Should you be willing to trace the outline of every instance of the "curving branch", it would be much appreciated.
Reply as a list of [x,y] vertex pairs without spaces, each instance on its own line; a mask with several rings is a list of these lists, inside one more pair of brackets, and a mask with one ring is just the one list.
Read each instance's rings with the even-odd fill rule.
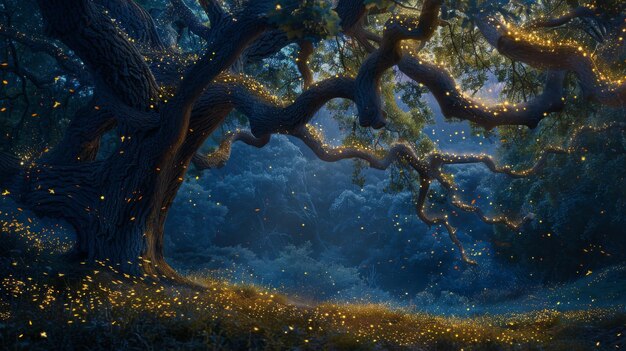
[[269,134],[286,132],[305,125],[321,107],[329,101],[336,98],[354,99],[354,80],[346,77],[339,77],[327,79],[314,84],[296,98],[292,103],[285,105],[275,97],[270,95],[262,85],[244,76],[222,74],[203,92],[202,100],[207,102],[207,109],[218,109],[224,106],[235,109],[247,116],[250,123],[252,134],[259,138]]
[[198,0],[201,6],[207,15],[211,23],[212,27],[216,26],[219,22],[227,17],[227,14],[220,4],[219,4],[217,0]]
[[477,21],[477,26],[489,44],[497,49],[499,53],[514,60],[519,61],[540,69],[565,70],[575,73],[578,78],[584,93],[587,97],[601,104],[614,107],[621,107],[626,106],[626,83],[620,80],[612,81],[601,74],[597,69],[591,54],[586,53],[582,47],[574,47],[563,44],[542,40],[524,32],[520,29],[503,23],[492,17],[484,17]]
[[97,84],[100,88],[109,92],[122,102],[131,107],[147,110],[151,104],[156,104],[159,100],[159,88],[147,64],[139,51],[119,30],[110,18],[101,15],[100,9],[91,0],[37,0],[46,25],[46,31],[51,35],[59,39],[77,54],[76,55],[89,67]]
[[447,215],[431,217],[425,211],[426,206],[427,194],[433,180],[438,181],[447,192],[453,206],[465,212],[476,214],[480,220],[488,224],[502,224],[513,230],[517,230],[529,220],[533,218],[532,214],[527,215],[517,222],[503,215],[488,217],[479,207],[464,203],[461,199],[458,188],[445,178],[442,167],[446,165],[453,165],[477,163],[483,163],[491,172],[505,174],[514,178],[523,178],[535,175],[543,170],[547,164],[548,156],[556,154],[571,154],[580,150],[581,137],[588,132],[600,133],[615,130],[626,131],[626,123],[619,123],[615,122],[599,126],[585,126],[578,128],[566,142],[567,147],[552,146],[544,149],[531,167],[521,170],[514,170],[509,166],[497,166],[495,161],[492,157],[485,155],[455,155],[446,153],[432,152],[423,157],[419,157],[411,145],[401,142],[392,144],[386,153],[377,152],[361,148],[347,147],[329,148],[313,127],[303,128],[289,134],[299,138],[322,160],[332,162],[344,159],[355,158],[367,161],[372,168],[381,169],[386,169],[394,162],[410,167],[420,175],[420,187],[416,204],[417,213],[421,220],[428,224],[435,225],[444,225],[451,239],[459,249],[464,262],[475,264],[466,254],[462,244],[456,236],[456,230],[450,223]]
[[517,104],[504,104],[488,105],[483,102],[472,99],[459,90],[455,81],[443,68],[429,63],[425,62],[405,54],[398,64],[398,68],[411,79],[427,87],[436,99],[445,117],[449,118],[453,117],[473,122],[487,129],[491,129],[497,126],[508,125],[524,125],[534,129],[542,119],[551,113],[561,111],[564,107],[564,85],[565,71],[549,71],[546,75],[546,81],[542,93],[530,101]]
[[286,105],[279,101],[276,97],[269,95],[264,87],[251,79],[240,75],[222,74],[210,85],[206,88],[201,97],[195,105],[191,115],[191,122],[193,135],[188,135],[187,138],[197,139],[201,142],[187,140],[186,143],[198,144],[197,149],[208,134],[199,130],[202,125],[215,123],[214,121],[222,118],[234,109],[247,116],[251,127],[251,133],[241,132],[230,134],[215,152],[211,156],[194,155],[193,161],[199,169],[212,168],[225,162],[230,154],[230,144],[235,141],[241,140],[254,146],[259,140],[265,143],[269,140],[269,136],[274,133],[289,133],[304,126],[324,104],[333,99],[338,98],[353,99],[354,85],[354,79],[343,77],[331,78],[314,84],[301,94],[295,101]]
[[11,72],[20,78],[25,79],[31,82],[36,88],[41,89],[48,87],[54,84],[55,78],[58,74],[55,73],[64,74],[61,72],[55,72],[51,75],[46,76],[42,77],[33,72],[27,68],[15,65],[9,65],[7,66],[3,66],[2,69]]
[[426,41],[432,36],[439,23],[438,16],[443,0],[426,0],[423,5],[419,20],[409,16],[394,16],[386,23],[380,47],[369,55],[360,67],[356,80],[356,91],[355,100],[359,115],[359,123],[365,127],[382,128],[386,123],[382,110],[381,98],[378,91],[379,83],[383,73],[398,63],[402,56],[400,41],[407,39]]
[[77,110],[69,125],[63,138],[51,152],[45,154],[40,160],[44,163],[59,165],[68,165],[91,161],[95,161],[100,145],[101,136],[113,128],[116,124],[115,113],[99,106],[95,98],[89,104]]
[[11,154],[4,152],[0,152],[0,180],[3,180],[8,177],[19,172],[21,168],[21,163],[20,159]]
[[297,56],[296,61],[297,67],[299,71],[302,76],[304,89],[307,89],[313,82],[313,73],[309,67],[309,60],[314,51],[313,44],[307,40],[303,40],[298,43],[300,49]]
[[352,146],[329,147],[325,142],[321,134],[313,127],[308,125],[287,133],[301,140],[320,159],[327,162],[334,162],[347,159],[359,159],[367,162],[372,169],[385,170],[395,162],[401,162],[410,166],[421,175],[425,177],[429,176],[429,170],[427,164],[421,160],[411,145],[405,142],[397,142],[391,145],[387,151],[377,151],[366,147]]
[[[427,196],[433,181],[439,182],[447,193],[452,205],[465,212],[476,214],[479,219],[488,224],[502,224],[513,230],[519,230],[525,223],[533,218],[532,214],[524,216],[521,220],[515,221],[503,215],[489,217],[477,206],[462,201],[458,187],[445,176],[443,166],[482,163],[492,172],[504,174],[514,178],[524,178],[537,174],[545,168],[550,155],[559,154],[571,154],[579,150],[582,135],[587,132],[605,132],[611,130],[626,130],[626,123],[611,123],[599,127],[583,126],[576,130],[568,140],[565,147],[551,146],[544,149],[530,168],[515,170],[508,166],[498,166],[495,160],[490,156],[482,154],[476,155],[457,155],[435,151],[423,156],[418,155],[413,146],[405,142],[397,142],[391,145],[386,152],[358,146],[349,146],[331,147],[325,143],[320,133],[311,125],[301,126],[283,133],[300,139],[320,159],[327,162],[334,162],[347,159],[359,159],[367,162],[371,168],[385,170],[395,163],[414,170],[420,177],[420,186],[416,202],[416,210],[420,219],[430,225],[442,225],[446,230],[452,242],[459,248],[462,260],[469,264],[476,264],[467,255],[462,244],[456,234],[456,230],[450,222],[447,214],[432,217],[426,213]],[[198,169],[221,168],[229,158],[232,143],[239,141],[257,147],[264,147],[269,140],[269,134],[259,139],[247,131],[239,131],[229,134],[222,142],[216,151],[206,156],[196,155],[193,161]]]
[[420,219],[427,224],[432,225],[441,225],[445,227],[450,239],[457,247],[460,251],[461,258],[465,262],[472,265],[476,265],[476,262],[468,257],[464,248],[464,247],[456,235],[457,230],[451,224],[448,219],[448,214],[432,217],[426,213],[426,202],[429,189],[430,191],[431,180],[426,178],[420,178],[420,186],[415,205],[417,214]]
[[[416,82],[425,85],[436,99],[445,117],[471,121],[489,130],[497,126],[506,125],[524,125],[534,129],[542,119],[551,113],[558,112],[564,108],[564,85],[565,71],[549,71],[546,75],[546,80],[543,93],[528,102],[508,104],[508,103],[491,105],[468,97],[459,88],[455,81],[443,67],[428,63],[413,56],[422,48],[437,26],[442,24],[437,15],[439,4],[435,1],[425,3],[419,21],[415,22],[414,18],[397,16],[385,26],[385,33],[382,38],[364,29],[361,22],[355,23],[348,34],[358,41],[370,55],[361,68],[357,80],[368,87],[357,90],[357,97],[361,96],[361,103],[357,102],[360,118],[375,120],[384,125],[384,120],[377,91],[378,81],[383,72],[395,64],[399,70]],[[389,49],[396,39],[391,38],[422,40],[420,46],[414,51],[402,52],[396,48]],[[397,56],[389,58],[381,57],[383,53],[395,52]],[[378,43],[379,49],[375,48],[370,42]]]
[[136,42],[149,49],[162,51],[166,48],[159,35],[154,21],[150,14],[133,0],[95,0],[96,3],[106,9],[108,16],[121,26],[124,31]]
[[[174,10],[181,20],[186,24],[190,31],[202,38],[206,40],[210,37],[211,29],[203,24],[187,5],[185,4],[183,0],[170,0]],[[212,26],[216,25],[216,21],[211,21]]]
[[[398,69],[414,81],[427,87],[436,99],[444,117],[470,121],[489,130],[501,125],[524,125],[534,129],[542,119],[552,113],[561,111],[564,107],[564,87],[565,71],[547,71],[543,92],[532,100],[527,102],[510,104],[506,103],[493,105],[473,99],[460,90],[454,79],[444,68],[415,57],[416,51],[403,52],[397,64]],[[359,41],[372,41],[381,45],[384,39],[358,26],[354,31],[353,36]],[[422,41],[416,52],[422,47],[426,41]],[[365,46],[366,50],[375,53],[375,49],[369,49]]]
[[270,140],[270,135],[268,135],[258,138],[248,131],[236,130],[238,131],[228,133],[224,139],[216,149],[212,152],[210,154],[204,155],[197,153],[194,155],[192,161],[197,170],[201,170],[222,168],[230,158],[231,152],[231,147],[233,143],[240,141],[246,144],[257,148],[261,148],[268,144]]
[[[530,216],[517,223],[503,216],[488,217],[476,206],[466,204],[460,200],[455,186],[447,181],[442,169],[444,165],[475,163],[484,163],[492,172],[507,174],[514,177],[526,177],[534,174],[544,167],[549,154],[564,153],[561,148],[547,148],[533,167],[527,170],[516,171],[507,166],[499,167],[491,157],[484,155],[454,155],[436,152],[420,157],[409,143],[396,142],[385,152],[356,147],[329,148],[311,127],[305,126],[313,114],[328,100],[339,97],[355,100],[359,108],[366,107],[366,112],[380,113],[380,105],[375,105],[378,83],[383,72],[397,63],[417,80],[429,83],[436,95],[453,96],[448,101],[439,96],[442,104],[448,108],[450,116],[455,114],[487,126],[510,124],[534,126],[548,113],[562,109],[564,72],[549,72],[543,94],[530,102],[500,109],[478,108],[476,102],[463,97],[456,88],[452,79],[443,72],[409,57],[403,57],[398,44],[403,39],[429,40],[439,22],[437,17],[440,1],[427,1],[421,15],[422,19],[418,22],[409,17],[396,17],[388,23],[378,49],[370,54],[364,65],[371,69],[362,68],[355,80],[347,78],[330,79],[316,84],[306,91],[291,104],[284,106],[265,93],[263,87],[237,77],[222,75],[204,91],[203,98],[215,101],[214,106],[222,105],[237,109],[249,118],[252,132],[237,132],[229,135],[211,155],[195,155],[192,160],[198,169],[221,167],[230,156],[230,148],[233,142],[240,141],[262,148],[269,140],[269,134],[280,133],[300,138],[320,159],[331,162],[343,159],[358,158],[368,162],[372,168],[385,169],[395,162],[415,170],[420,176],[421,185],[417,201],[418,216],[427,224],[444,226],[453,242],[457,245],[465,262],[474,263],[467,255],[446,215],[430,217],[425,210],[427,194],[433,181],[439,181],[452,199],[452,205],[466,212],[474,213],[484,222],[493,224],[500,223],[517,230]],[[366,101],[358,96],[369,90],[375,99]],[[367,119],[367,114],[359,110],[359,117]],[[378,38],[368,36],[373,41]],[[469,108],[470,112],[460,112]]]
[[509,166],[498,166],[493,158],[487,155],[458,155],[434,153],[430,156],[431,160],[430,163],[431,167],[439,170],[435,177],[447,193],[452,205],[465,212],[476,214],[481,221],[490,224],[502,224],[515,231],[519,230],[523,225],[534,217],[533,213],[525,216],[520,220],[514,221],[504,215],[500,215],[493,217],[487,217],[480,208],[474,205],[465,203],[461,198],[460,192],[457,186],[450,181],[446,179],[442,170],[442,166],[446,165],[475,164],[479,163],[485,165],[491,172],[503,174],[513,178],[525,178],[539,173],[547,166],[548,156],[557,154],[566,155],[573,154],[581,149],[580,145],[581,139],[584,133],[591,132],[597,133],[606,132],[613,130],[626,131],[626,123],[615,122],[599,126],[583,126],[577,129],[568,139],[565,147],[557,146],[551,146],[547,147],[540,152],[538,157],[529,168],[518,170],[514,170]]
[[[395,163],[411,168],[419,174],[422,184],[419,191],[417,212],[419,217],[426,223],[430,225],[444,225],[453,243],[459,248],[463,260],[470,264],[476,263],[466,255],[463,245],[456,236],[456,229],[452,227],[446,217],[431,217],[427,215],[424,209],[430,182],[437,173],[436,167],[431,164],[433,157],[419,157],[413,146],[405,142],[397,142],[391,145],[387,151],[379,151],[357,146],[349,146],[331,147],[325,143],[320,133],[313,126],[307,125],[283,133],[300,139],[320,159],[327,162],[335,162],[348,159],[359,159],[367,162],[371,168],[385,170]],[[199,155],[193,158],[197,168],[202,169],[220,167],[228,160],[232,143],[239,140],[243,141],[247,144],[259,147],[264,146],[268,140],[254,137],[251,133],[239,131],[228,136],[216,151],[206,156]]]
[[[483,222],[490,225],[499,224],[505,225],[508,228],[513,231],[519,230],[523,225],[535,216],[531,214],[524,216],[521,220],[515,221],[503,215],[499,215],[492,217],[487,216],[478,206],[464,202],[459,189],[453,182],[444,176],[443,172],[438,173],[436,178],[446,192],[448,199],[453,206],[467,213],[473,213]],[[441,156],[440,154],[435,157]]]
[[[453,117],[470,121],[489,129],[502,125],[524,125],[534,129],[542,119],[551,113],[558,112],[564,108],[564,92],[563,85],[566,71],[570,68],[583,67],[578,69],[579,77],[586,77],[583,82],[583,88],[602,103],[612,106],[622,106],[626,97],[626,83],[595,82],[597,70],[592,65],[592,61],[577,49],[567,51],[567,53],[544,59],[548,62],[549,71],[546,76],[546,82],[542,93],[530,101],[517,104],[505,104],[489,105],[466,96],[457,86],[453,78],[442,68],[412,56],[414,52],[406,52],[396,63],[399,69],[411,79],[426,86],[435,97],[445,117]],[[372,41],[379,44],[379,49],[373,51],[366,46],[365,48],[372,53],[368,60],[379,63],[383,61],[374,59],[374,55],[379,55],[382,48],[389,45],[389,38],[381,38],[356,25],[352,35],[360,42]],[[386,69],[383,65],[377,73],[376,67],[361,68],[370,74],[369,81]],[[537,61],[538,56],[524,48],[519,48],[513,51]],[[398,32],[404,34],[415,34],[407,29],[406,23],[402,19],[398,26]],[[377,102],[376,93],[370,90],[368,94],[369,98],[363,97],[362,100],[370,101],[370,106]],[[487,39],[493,43],[500,43],[501,36],[492,34]],[[572,56],[572,52],[576,64],[566,65],[567,57]],[[368,108],[367,112],[380,111],[380,106]],[[512,45],[519,45],[520,41],[517,37]],[[483,22],[478,23],[484,29],[488,27]],[[381,120],[381,115],[372,118]],[[377,86],[376,82],[369,86]]]
[[579,144],[584,133],[589,132],[596,132],[594,133],[606,132],[610,130],[618,130],[622,131],[626,130],[626,123],[620,122],[615,122],[597,126],[582,126],[575,130],[575,131],[566,142],[566,146],[551,146],[547,147],[540,152],[538,157],[529,168],[516,170],[507,165],[499,167],[493,157],[483,154],[474,155],[436,154],[433,158],[433,164],[438,167],[446,165],[471,164],[483,164],[492,172],[506,175],[513,178],[525,178],[536,174],[540,172],[546,167],[549,155],[558,154],[572,154],[580,149]]
[[246,49],[242,55],[243,59],[247,62],[258,62],[276,53],[286,46],[291,44],[295,41],[289,38],[283,30],[277,29],[269,30],[263,33]]
[[551,28],[561,26],[567,23],[576,18],[590,18],[594,17],[596,13],[588,7],[584,6],[579,6],[572,9],[566,13],[558,17],[550,18],[541,18],[531,21],[526,27],[530,29],[537,28]]
[[[236,18],[224,21],[211,30],[211,34],[205,54],[193,66],[189,68],[181,79],[180,84],[172,100],[164,106],[160,113],[162,123],[159,133],[165,149],[175,149],[183,143],[187,133],[193,107],[211,82],[222,72],[233,65],[245,48],[262,33],[266,30],[267,26],[264,20],[258,16],[259,10],[265,7],[262,1],[258,3],[249,3]],[[165,163],[169,162],[164,159],[159,162]],[[166,158],[173,155],[169,153]]]
[[55,59],[57,63],[66,73],[74,76],[82,80],[86,80],[86,72],[81,62],[71,55],[56,45],[43,38],[38,37],[34,35],[23,33],[18,31],[13,28],[0,24],[0,36],[13,40],[25,46],[34,52],[43,53]]

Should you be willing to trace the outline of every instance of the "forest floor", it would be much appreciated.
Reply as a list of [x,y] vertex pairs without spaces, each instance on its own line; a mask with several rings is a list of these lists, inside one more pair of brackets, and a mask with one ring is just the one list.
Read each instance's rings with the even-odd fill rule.
[[[626,312],[622,306],[563,310],[543,309],[529,312],[490,314],[462,318],[411,312],[379,305],[322,303],[318,304],[297,303],[287,297],[258,287],[236,285],[199,276],[187,277],[203,288],[173,286],[114,273],[116,268],[101,262],[95,266],[84,264],[69,265],[62,257],[69,244],[33,225],[31,220],[0,212],[2,227],[0,233],[0,349],[15,350],[48,350],[53,349],[84,350],[149,350],[182,349],[240,350],[245,349],[356,350],[626,350]],[[625,280],[623,267],[616,272],[610,270],[563,288],[579,294],[613,294],[622,297]],[[592,292],[587,290],[591,283],[600,284],[601,290],[595,284]]]

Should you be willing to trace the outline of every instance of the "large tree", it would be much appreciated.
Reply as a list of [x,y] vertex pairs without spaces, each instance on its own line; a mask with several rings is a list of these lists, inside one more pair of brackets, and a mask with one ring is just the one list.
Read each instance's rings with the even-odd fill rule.
[[[434,97],[447,120],[467,120],[484,133],[502,125],[534,129],[547,117],[562,110],[576,99],[621,110],[626,103],[626,84],[623,76],[626,18],[620,1],[591,3],[515,1],[267,0],[232,1],[200,0],[198,5],[172,0],[163,8],[149,10],[133,0],[37,0],[47,37],[21,32],[6,22],[0,26],[0,34],[6,41],[55,58],[61,76],[74,78],[87,88],[88,103],[77,110],[61,141],[37,158],[26,160],[3,154],[0,161],[7,194],[15,195],[22,203],[43,214],[65,218],[77,229],[75,256],[81,259],[106,261],[123,272],[161,277],[176,277],[163,258],[163,228],[167,213],[190,166],[200,170],[221,166],[229,159],[231,143],[238,141],[260,148],[268,143],[272,134],[285,134],[299,139],[324,161],[357,159],[376,169],[395,167],[408,186],[414,186],[416,213],[426,224],[443,226],[467,263],[473,262],[465,252],[446,213],[429,211],[429,193],[436,182],[457,210],[477,214],[482,220],[518,230],[531,215],[515,220],[502,215],[486,216],[476,204],[464,202],[461,191],[446,171],[446,165],[483,164],[493,172],[526,178],[542,170],[551,154],[576,152],[579,148],[579,136],[588,131],[624,130],[624,120],[592,127],[583,116],[576,120],[578,127],[565,146],[544,147],[530,168],[503,166],[486,154],[455,154],[438,151],[420,135],[419,114],[406,114],[396,104],[395,93],[400,90],[408,107],[420,108],[419,96],[425,89]],[[525,71],[518,82],[511,78],[519,102],[489,103],[466,94],[447,69],[446,63],[459,61],[449,69],[463,78],[464,84],[479,89],[489,77],[484,72],[507,65]],[[359,124],[341,146],[331,147],[309,122],[317,112],[335,98],[352,103],[332,109],[355,113]],[[286,59],[266,60],[296,47],[293,65],[302,77],[293,88],[276,90],[287,95],[283,102],[261,84],[263,72],[284,66]],[[216,151],[202,154],[198,151],[234,109],[247,119],[249,128],[227,133]],[[102,136],[114,130],[118,140],[114,150],[101,156]],[[12,73],[23,80],[37,81],[37,77],[21,67],[13,55]],[[181,50],[183,37],[198,39]],[[316,51],[329,61],[314,63]],[[482,78],[471,79],[473,72],[481,72]],[[372,138],[371,130],[381,130]]]

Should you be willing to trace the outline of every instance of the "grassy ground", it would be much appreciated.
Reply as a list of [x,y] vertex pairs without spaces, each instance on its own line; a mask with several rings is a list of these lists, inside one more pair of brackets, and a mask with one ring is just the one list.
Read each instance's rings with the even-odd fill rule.
[[46,239],[23,223],[3,217],[0,241],[0,349],[15,350],[43,350],[58,349],[81,350],[139,350],[194,349],[237,350],[247,349],[354,350],[613,350],[626,349],[626,316],[621,309],[602,309],[562,312],[543,310],[530,313],[458,318],[412,313],[378,305],[330,304],[308,305],[253,286],[238,286],[197,276],[188,277],[204,288],[196,289],[159,283],[117,274],[104,262],[95,265],[79,264],[70,265],[60,258],[67,247],[63,242]]

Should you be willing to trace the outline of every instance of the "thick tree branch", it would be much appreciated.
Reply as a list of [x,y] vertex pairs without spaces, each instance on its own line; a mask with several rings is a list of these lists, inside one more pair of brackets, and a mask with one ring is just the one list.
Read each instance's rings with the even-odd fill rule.
[[102,16],[100,11],[92,1],[86,0],[38,0],[39,6],[46,23],[46,28],[50,35],[58,38],[77,54],[90,69],[98,85],[129,106],[141,109],[148,109],[150,105],[157,104],[159,97],[159,88],[148,66],[135,46],[129,40],[119,33],[118,29],[109,18]]
[[540,69],[565,70],[574,72],[577,76],[584,93],[589,98],[607,106],[618,107],[626,105],[626,82],[609,80],[598,71],[590,54],[586,53],[582,47],[577,48],[557,43],[543,42],[536,38],[532,38],[521,30],[510,25],[506,25],[492,17],[485,17],[476,22],[478,27],[487,41],[503,55],[512,59]]
[[263,33],[246,49],[242,55],[245,62],[258,62],[276,53],[286,46],[293,43],[295,39],[290,39],[284,31],[279,29],[272,29],[274,30],[269,30]]
[[[470,98],[460,91],[454,79],[441,67],[423,61],[412,56],[417,53],[405,52],[397,62],[398,68],[410,78],[418,83],[425,85],[435,97],[445,117],[450,118],[457,118],[470,121],[488,129],[501,125],[525,125],[533,129],[548,114],[561,111],[564,106],[564,72],[554,71],[548,72],[545,85],[542,93],[531,101],[517,104],[506,104],[488,105]],[[380,49],[376,50],[368,41],[376,42],[382,47],[387,40],[372,33],[357,24],[353,30],[351,35],[364,45],[365,49],[373,55],[368,58],[374,61],[372,56],[380,54]],[[430,25],[434,25],[434,20],[430,19]],[[405,28],[404,23],[398,28]],[[411,32],[400,29],[400,32]],[[370,97],[369,101],[377,101]],[[368,72],[374,72],[370,68]]]
[[[253,132],[239,132],[229,135],[215,152],[209,156],[195,155],[193,161],[199,169],[212,168],[225,162],[230,154],[230,144],[235,141],[241,140],[251,145],[258,145],[269,141],[269,136],[273,133],[289,133],[304,126],[323,105],[332,99],[337,98],[353,99],[354,80],[342,77],[333,78],[316,83],[303,93],[292,103],[288,105],[284,105],[274,97],[269,95],[264,87],[253,81],[242,76],[222,75],[212,84],[205,91],[194,107],[192,113],[193,135],[188,135],[187,138],[205,138],[209,135],[198,130],[198,125],[203,125],[207,121],[216,120],[222,118],[234,108],[248,117]],[[200,147],[200,142],[194,150]]]
[[43,38],[40,38],[34,35],[28,35],[6,26],[0,23],[0,36],[13,40],[23,45],[32,51],[35,52],[43,53],[55,59],[59,66],[66,71],[66,73],[74,76],[80,79],[86,78],[85,71],[81,62],[77,60],[72,56],[56,45]]
[[[169,0],[177,14],[187,26],[191,32],[206,40],[210,37],[211,29],[203,24],[187,5],[185,4],[183,0]],[[215,26],[217,22],[212,20],[210,25]]]
[[236,18],[230,18],[220,23],[217,27],[212,29],[205,55],[186,72],[174,97],[161,111],[161,117],[163,124],[160,131],[163,144],[171,150],[175,150],[184,140],[188,130],[192,110],[195,103],[210,83],[222,72],[233,65],[240,54],[252,41],[266,29],[265,21],[258,18],[255,6],[250,6]]
[[209,18],[210,22],[213,27],[217,25],[220,21],[227,17],[227,14],[222,7],[218,2],[218,0],[198,0],[201,6]]
[[297,66],[299,71],[302,76],[304,89],[307,89],[313,82],[313,73],[309,67],[309,60],[314,51],[313,44],[307,40],[303,40],[298,43],[300,49],[297,56],[296,61]]
[[355,101],[358,109],[360,124],[365,127],[382,128],[386,123],[382,111],[381,99],[378,90],[381,77],[384,72],[398,63],[402,56],[399,45],[401,40],[410,39],[425,41],[431,37],[438,25],[438,16],[442,0],[426,0],[423,5],[419,20],[406,16],[394,16],[387,22],[379,48],[370,54],[360,67],[356,81],[356,90]]
[[205,90],[193,109],[192,117],[199,118],[204,115],[209,116],[216,111],[235,109],[248,117],[253,135],[263,137],[270,134],[291,131],[306,124],[320,108],[330,100],[337,98],[353,99],[354,89],[354,80],[346,77],[331,78],[314,84],[299,96],[292,103],[285,105],[267,92],[263,86],[251,79],[238,75],[222,74],[211,83]]
[[115,126],[116,123],[115,114],[105,108],[98,107],[95,98],[91,103],[78,110],[72,119],[63,138],[55,148],[50,152],[44,155],[41,160],[44,163],[59,165],[67,165],[91,161],[95,161],[100,145],[101,137]]
[[526,26],[531,29],[534,28],[548,28],[557,27],[565,24],[576,18],[587,17],[595,17],[595,12],[591,9],[585,6],[579,6],[572,9],[566,13],[558,17],[550,18],[541,18],[532,21]]
[[153,18],[139,5],[133,0],[95,0],[96,3],[106,9],[108,16],[121,26],[124,31],[136,42],[149,49],[163,51],[165,47],[157,31]]
[[315,83],[299,96],[293,103],[283,107],[279,104],[271,102],[265,98],[249,95],[245,97],[241,94],[244,99],[237,99],[235,106],[237,110],[248,116],[253,134],[259,137],[268,134],[292,130],[307,123],[320,108],[330,100],[337,98],[354,99],[354,82],[351,78],[342,77],[329,79]]
[[472,99],[459,90],[453,78],[442,68],[422,61],[405,54],[398,64],[398,68],[411,79],[426,86],[436,99],[444,116],[448,118],[453,117],[470,121],[488,129],[503,125],[524,125],[534,129],[542,119],[550,113],[561,111],[564,106],[564,89],[563,84],[565,76],[565,71],[551,71],[547,73],[543,92],[532,100],[524,103],[514,104],[501,104],[490,106],[482,102]]
[[238,141],[240,141],[248,145],[258,148],[264,147],[270,140],[270,135],[268,135],[258,138],[251,134],[250,132],[238,130],[239,131],[228,133],[227,135],[217,148],[211,153],[207,155],[196,153],[193,157],[192,161],[197,170],[201,170],[221,168],[225,165],[230,158],[232,144]]

